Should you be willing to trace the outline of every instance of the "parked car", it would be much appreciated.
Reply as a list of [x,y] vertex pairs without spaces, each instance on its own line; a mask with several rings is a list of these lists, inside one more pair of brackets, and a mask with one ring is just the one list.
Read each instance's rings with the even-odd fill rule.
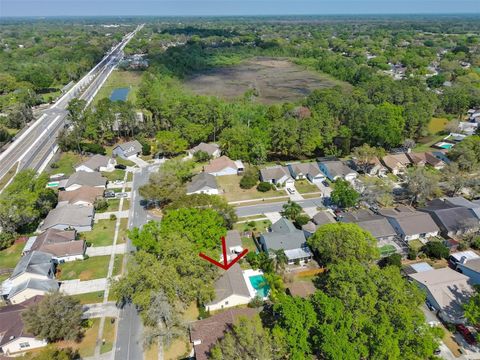
[[296,192],[295,189],[289,188],[287,188],[287,190],[290,194],[294,194]]
[[430,311],[434,311],[432,312],[436,311],[436,310],[430,302],[431,301],[426,300],[426,305]]
[[323,180],[322,183],[325,187],[330,187],[329,183],[325,180]]
[[120,185],[124,184],[124,181],[122,180],[117,180],[113,181],[113,184],[116,185]]
[[434,352],[434,355],[440,355],[441,353],[441,349],[437,348]]
[[116,166],[115,164],[115,169],[119,169],[124,170],[126,169],[126,165],[121,164],[117,164]]
[[119,198],[123,198],[128,197],[128,193],[122,192],[118,193],[116,193],[116,197]]
[[116,193],[112,191],[105,191],[104,196],[106,198],[114,198],[116,197]]
[[468,344],[472,345],[476,344],[476,342],[475,338],[468,328],[465,325],[461,324],[457,324],[456,326],[456,330],[462,335]]

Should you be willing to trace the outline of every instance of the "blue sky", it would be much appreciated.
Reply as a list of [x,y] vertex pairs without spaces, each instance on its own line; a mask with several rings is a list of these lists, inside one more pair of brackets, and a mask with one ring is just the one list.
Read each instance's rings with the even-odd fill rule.
[[0,0],[0,16],[58,16],[67,15],[71,16],[94,15],[157,15],[161,16],[188,15],[297,15],[308,14],[312,15],[333,14],[414,14],[437,13],[480,13],[480,0]]

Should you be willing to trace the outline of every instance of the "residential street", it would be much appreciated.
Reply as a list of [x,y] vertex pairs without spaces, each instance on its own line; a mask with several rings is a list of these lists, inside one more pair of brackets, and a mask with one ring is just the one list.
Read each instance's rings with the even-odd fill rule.
[[[282,206],[288,201],[283,201],[270,203],[266,200],[265,204],[261,204],[246,206],[237,207],[236,212],[239,217],[243,217],[264,214],[282,211]],[[303,208],[310,208],[323,207],[322,197],[315,198],[302,200],[296,202]]]

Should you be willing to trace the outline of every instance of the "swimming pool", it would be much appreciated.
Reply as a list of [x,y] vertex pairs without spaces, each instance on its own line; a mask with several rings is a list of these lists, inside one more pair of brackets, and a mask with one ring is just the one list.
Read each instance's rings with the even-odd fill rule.
[[433,145],[439,148],[446,149],[450,149],[455,145],[450,143],[444,142],[440,142]]
[[126,101],[127,99],[128,94],[130,90],[128,87],[124,87],[126,88],[117,88],[113,90],[110,96],[110,100],[113,101]]
[[256,276],[251,276],[250,275],[249,280],[251,284],[255,290],[258,296],[262,297],[263,298],[267,297],[269,292],[270,288],[266,281],[265,277],[262,275],[254,275]]

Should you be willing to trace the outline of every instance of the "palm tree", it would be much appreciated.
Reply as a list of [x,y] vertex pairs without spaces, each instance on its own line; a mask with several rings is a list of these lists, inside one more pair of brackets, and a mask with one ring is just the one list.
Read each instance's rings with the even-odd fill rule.
[[296,203],[290,200],[289,199],[287,203],[283,205],[283,210],[281,213],[281,215],[293,221],[295,221],[297,217],[301,214],[302,210],[302,207]]
[[284,270],[288,262],[288,259],[283,249],[279,249],[277,250],[273,250],[275,257],[273,258],[275,270],[277,273]]

